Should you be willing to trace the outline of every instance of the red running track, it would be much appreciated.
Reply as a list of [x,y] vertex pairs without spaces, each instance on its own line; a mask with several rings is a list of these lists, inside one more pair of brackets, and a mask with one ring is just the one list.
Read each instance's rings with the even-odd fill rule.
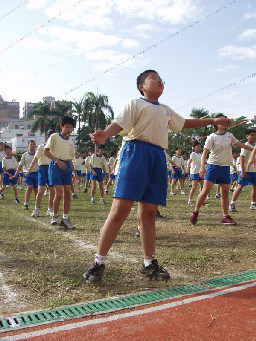
[[0,341],[11,340],[48,341],[80,341],[87,340],[108,341],[144,340],[199,341],[256,341],[256,280],[247,283],[215,290],[210,290],[202,294],[192,295],[165,301],[133,309],[129,309],[119,312],[97,316],[89,318],[77,319],[63,323],[58,323],[1,334]]

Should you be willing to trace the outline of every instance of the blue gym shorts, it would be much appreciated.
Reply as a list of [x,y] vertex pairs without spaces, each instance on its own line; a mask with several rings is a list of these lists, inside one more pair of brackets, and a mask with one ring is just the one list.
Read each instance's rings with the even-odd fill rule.
[[208,163],[206,167],[207,173],[204,178],[204,180],[210,181],[217,184],[230,184],[230,166],[221,166],[209,164]]
[[241,178],[241,172],[239,172],[238,184],[242,185],[243,186],[252,185],[256,185],[256,172],[246,172],[246,178],[244,179]]
[[90,174],[90,180],[97,180],[99,182],[103,181],[103,173],[101,168],[94,168],[94,170],[97,174],[95,177],[94,175],[91,170]]
[[171,178],[183,179],[184,177],[183,172],[182,174],[182,170],[177,169],[179,168],[173,167],[173,168],[175,172],[175,173],[174,175],[172,171]]
[[[12,185],[12,186],[17,184],[18,182],[18,181],[17,177],[16,177],[11,180],[10,179],[8,174],[4,172],[3,173],[3,177],[2,184],[7,186],[8,185]],[[15,174],[16,170],[10,169],[7,171],[13,175]]]
[[81,178],[82,174],[81,170],[75,170],[76,173],[79,178],[80,176]]
[[32,172],[27,176],[28,177],[24,176],[24,181],[26,185],[27,186],[31,186],[32,184],[33,188],[37,188],[38,186],[38,172]]
[[231,180],[234,181],[238,179],[238,174],[236,173],[234,173],[230,175]]
[[89,181],[90,179],[90,173],[86,173],[86,180]]
[[123,147],[120,157],[120,162],[115,184],[114,193],[113,197],[126,199],[129,200],[134,200],[138,202],[143,201],[157,205],[166,206],[167,187],[168,183],[167,179],[166,164],[166,159],[163,148],[150,143],[138,140],[133,140],[131,141],[127,141]]
[[2,162],[0,162],[0,174],[2,174],[3,173]]
[[69,161],[68,160],[64,161],[65,160],[59,160],[62,161],[66,164],[67,168],[63,170],[56,164],[51,160],[49,166],[48,174],[49,178],[50,185],[54,186],[57,185],[72,185],[72,167]]
[[195,174],[191,174],[190,172],[190,179],[191,181],[195,180],[200,181],[205,180],[199,177],[199,173]]
[[21,171],[18,175],[18,177],[20,177],[24,178],[24,173],[22,172]]
[[112,173],[109,174],[109,179],[115,179],[115,175]]
[[40,165],[38,168],[38,186],[44,186],[49,185],[47,186],[52,187],[49,182],[49,172],[48,174],[49,169],[49,165]]

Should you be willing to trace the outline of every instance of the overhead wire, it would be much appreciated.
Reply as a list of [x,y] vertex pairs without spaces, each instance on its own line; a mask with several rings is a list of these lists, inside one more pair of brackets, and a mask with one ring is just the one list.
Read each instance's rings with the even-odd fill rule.
[[22,2],[18,5],[12,9],[11,10],[0,17],[0,21],[1,21],[6,17],[14,12],[14,11],[22,6],[27,2],[29,1],[27,0],[26,0]]

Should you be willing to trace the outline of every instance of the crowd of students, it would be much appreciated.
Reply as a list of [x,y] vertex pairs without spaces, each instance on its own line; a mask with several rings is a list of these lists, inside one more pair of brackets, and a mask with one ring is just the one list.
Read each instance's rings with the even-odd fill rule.
[[[184,119],[167,106],[157,102],[164,89],[164,82],[155,70],[146,70],[137,77],[137,87],[143,97],[129,102],[109,126],[104,130],[99,130],[91,135],[92,142],[98,146],[96,154],[92,148],[85,159],[75,150],[74,144],[69,137],[75,126],[73,118],[64,116],[60,125],[61,133],[50,133],[45,144],[37,147],[33,140],[29,141],[28,151],[23,154],[19,163],[12,154],[11,147],[0,144],[0,153],[3,176],[0,194],[3,200],[3,193],[9,184],[13,187],[16,203],[18,203],[17,186],[19,174],[23,171],[26,189],[23,209],[27,210],[31,193],[34,192],[35,200],[35,207],[32,213],[32,217],[38,217],[42,198],[47,185],[49,192],[48,209],[46,214],[51,216],[51,225],[61,225],[68,229],[76,229],[69,218],[71,198],[78,198],[74,190],[76,185],[80,189],[84,183],[83,191],[87,192],[90,184],[91,190],[91,204],[95,206],[95,193],[98,183],[100,194],[100,204],[105,205],[104,195],[108,193],[110,184],[115,181],[114,193],[110,212],[101,230],[97,253],[93,266],[83,275],[87,281],[98,282],[102,280],[106,256],[124,222],[133,206],[134,200],[138,202],[137,216],[140,228],[135,234],[141,238],[144,257],[140,272],[150,278],[169,279],[170,275],[158,262],[155,256],[155,219],[158,212],[158,205],[166,206],[168,180],[170,185],[170,195],[175,195],[175,185],[178,181],[181,194],[185,196],[184,183],[187,178],[191,185],[187,206],[193,206],[193,198],[198,183],[201,189],[190,219],[191,224],[197,224],[200,208],[209,197],[213,184],[219,184],[217,196],[221,198],[223,217],[220,223],[234,225],[235,223],[227,211],[236,212],[236,201],[244,186],[251,185],[252,189],[250,209],[256,210],[256,179],[255,156],[256,129],[250,129],[245,133],[248,141],[245,145],[238,141],[232,133],[225,131],[231,123],[222,113],[214,118],[198,119]],[[168,128],[178,133],[181,129],[198,127],[213,124],[216,131],[207,137],[202,155],[200,142],[193,143],[193,151],[186,161],[181,149],[177,147],[172,158],[165,152],[168,147]],[[123,143],[119,152],[113,151],[107,161],[104,140],[116,134],[123,136]],[[232,143],[242,149],[238,162],[235,155],[232,156]],[[59,223],[59,208],[63,197],[63,215]],[[229,204],[229,190],[234,190],[232,200]],[[233,181],[230,189],[230,176]]]

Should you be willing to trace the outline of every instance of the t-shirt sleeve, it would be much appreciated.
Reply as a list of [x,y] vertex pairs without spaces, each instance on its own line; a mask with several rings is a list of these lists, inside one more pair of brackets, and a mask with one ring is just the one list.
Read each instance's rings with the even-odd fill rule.
[[239,141],[235,138],[233,134],[232,133],[231,143],[233,144],[237,144]]
[[177,133],[181,131],[183,129],[185,121],[185,119],[169,107],[165,105],[163,106],[167,109],[167,114],[169,117],[169,129]]
[[44,150],[44,146],[42,145],[40,145],[37,150],[35,156],[37,159],[38,159],[43,156]]
[[204,149],[208,149],[210,150],[212,148],[213,144],[214,141],[212,136],[211,135],[207,137],[204,147]]
[[124,107],[119,114],[114,120],[113,122],[117,123],[123,130],[119,134],[123,136],[130,132],[135,122],[135,119],[136,105],[133,101],[129,101]]

